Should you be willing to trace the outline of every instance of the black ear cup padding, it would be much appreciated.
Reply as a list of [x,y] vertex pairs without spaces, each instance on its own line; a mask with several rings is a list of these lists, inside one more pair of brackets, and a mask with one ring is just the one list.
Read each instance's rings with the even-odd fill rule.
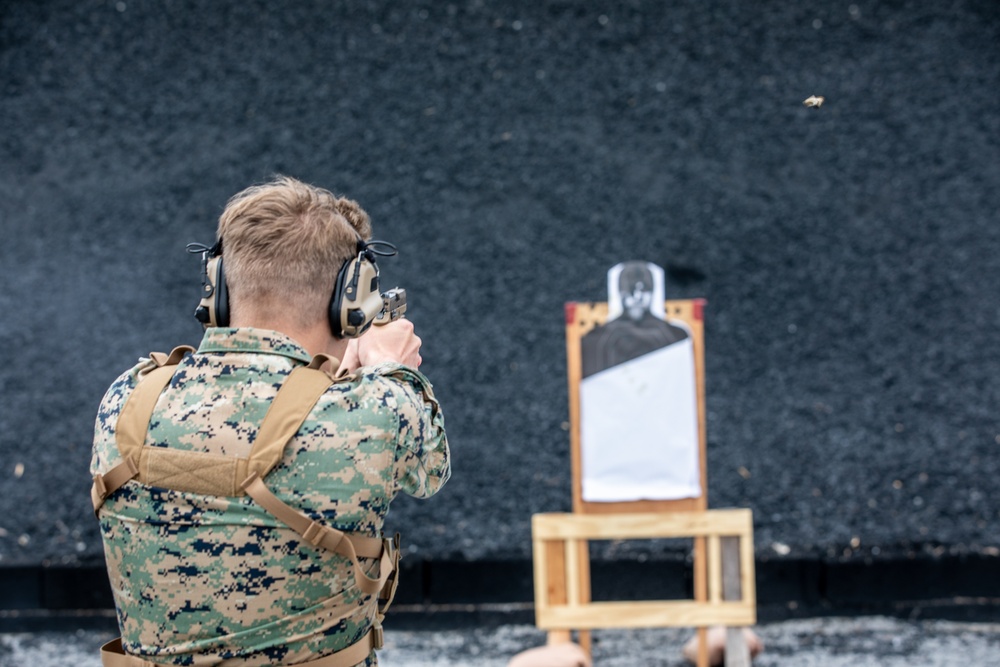
[[230,320],[228,289],[225,279],[223,264],[223,257],[219,255],[217,266],[215,273],[215,326],[220,327],[225,327],[229,326]]
[[[223,268],[223,259],[221,254],[212,254],[214,250],[198,245],[193,251],[203,249],[203,256],[202,298],[195,312],[195,317],[205,328],[228,326],[230,318],[228,290],[225,280]],[[188,252],[192,252],[191,246]]]
[[338,273],[331,299],[328,314],[329,323],[333,336],[337,338],[345,338],[341,324],[341,314],[343,306],[345,285],[348,280],[350,269],[356,260],[349,260],[343,264]]

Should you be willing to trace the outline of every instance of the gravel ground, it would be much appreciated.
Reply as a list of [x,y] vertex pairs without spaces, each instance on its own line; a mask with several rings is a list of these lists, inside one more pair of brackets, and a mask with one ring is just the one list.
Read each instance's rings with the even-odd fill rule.
[[[197,260],[182,252],[187,241],[208,241],[228,195],[281,171],[353,196],[372,213],[378,236],[399,244],[400,258],[385,263],[385,279],[407,287],[426,363],[446,411],[454,454],[454,479],[434,502],[398,501],[389,520],[404,531],[411,558],[529,558],[529,515],[570,507],[563,302],[603,299],[606,268],[627,258],[647,259],[667,267],[672,298],[706,297],[710,504],[753,508],[760,553],[868,558],[926,549],[996,553],[997,505],[990,500],[1000,469],[998,306],[1000,211],[1000,6],[991,1],[652,2],[263,2],[51,0],[0,4],[0,231],[0,564],[96,561],[100,541],[88,502],[89,441],[95,409],[106,386],[140,354],[196,341]],[[819,110],[801,104],[814,93],[827,98]]]
[[[792,621],[758,626],[755,630],[765,643],[765,650],[753,663],[758,667],[794,666],[799,667],[964,667],[995,664],[1000,651],[1000,626],[992,624],[959,623],[939,621],[910,622],[881,617],[864,618],[831,618]],[[544,644],[544,635],[531,626],[512,625],[480,630],[467,628],[435,631],[413,631],[387,630],[387,645],[379,654],[381,667],[503,667],[516,652]],[[0,634],[0,667],[59,667],[70,664],[80,667],[99,667],[98,647],[111,636],[82,630],[76,633]],[[680,648],[692,633],[684,629],[631,631],[603,631],[595,634],[594,662],[597,667],[622,667],[647,666],[680,667],[687,664],[680,655]]]

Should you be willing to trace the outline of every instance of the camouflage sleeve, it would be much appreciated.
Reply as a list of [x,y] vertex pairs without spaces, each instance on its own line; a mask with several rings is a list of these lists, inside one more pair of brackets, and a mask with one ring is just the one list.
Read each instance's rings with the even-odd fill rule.
[[120,375],[106,392],[98,409],[95,425],[90,474],[105,473],[120,461],[115,432],[118,417],[125,402],[135,386],[138,374],[152,366],[148,359],[142,359],[137,365]]
[[444,419],[430,383],[421,372],[403,366],[386,364],[379,367],[378,374],[394,384],[393,391],[399,423],[394,474],[396,488],[416,498],[427,498],[436,493],[450,477],[450,453],[444,426]]

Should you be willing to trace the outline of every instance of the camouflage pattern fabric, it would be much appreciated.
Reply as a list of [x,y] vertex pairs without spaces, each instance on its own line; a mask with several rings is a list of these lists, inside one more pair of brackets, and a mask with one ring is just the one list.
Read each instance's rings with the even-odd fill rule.
[[[362,638],[372,623],[375,605],[356,586],[349,560],[314,547],[246,497],[205,496],[130,482],[108,497],[99,514],[107,562],[125,650],[158,664],[204,666],[292,665],[333,653]],[[400,491],[419,498],[433,495],[450,476],[449,453],[442,416],[427,379],[416,370],[392,363],[364,368],[327,389],[265,481],[282,501],[341,531],[378,537],[392,498]],[[197,352],[184,358],[157,403],[145,445],[247,457],[270,402],[289,372],[312,358],[288,336],[277,332],[244,328],[208,329]],[[104,473],[121,461],[114,436],[117,417],[140,376],[154,367],[151,361],[144,360],[118,378],[103,398],[96,421],[91,473]],[[361,559],[369,576],[377,573],[376,559]],[[364,665],[378,664],[373,652]]]

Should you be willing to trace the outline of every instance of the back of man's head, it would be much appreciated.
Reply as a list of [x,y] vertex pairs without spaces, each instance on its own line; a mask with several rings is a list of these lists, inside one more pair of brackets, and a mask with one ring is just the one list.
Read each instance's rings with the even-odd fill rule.
[[338,272],[342,265],[357,253],[357,240],[371,238],[370,216],[354,201],[337,197],[328,191],[283,175],[268,183],[250,187],[232,197],[220,217],[217,236],[222,240],[226,279],[234,321],[245,322],[258,316],[268,320],[284,319],[299,327],[310,327],[325,319]]

